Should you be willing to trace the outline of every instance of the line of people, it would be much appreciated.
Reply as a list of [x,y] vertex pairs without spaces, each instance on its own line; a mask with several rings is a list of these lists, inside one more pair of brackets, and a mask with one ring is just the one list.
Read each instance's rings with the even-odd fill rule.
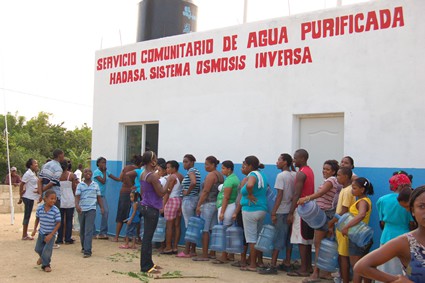
[[[243,227],[246,250],[241,255],[241,261],[231,263],[244,271],[253,271],[263,274],[276,274],[278,269],[286,271],[287,275],[305,277],[304,282],[317,282],[324,278],[330,280],[331,274],[320,271],[316,264],[313,270],[311,247],[313,243],[317,252],[323,238],[335,235],[338,245],[340,274],[343,282],[350,282],[350,266],[354,267],[353,282],[359,282],[377,278],[386,283],[390,275],[393,280],[409,280],[406,278],[423,278],[423,269],[408,268],[407,257],[400,258],[402,262],[386,263],[376,257],[362,259],[370,250],[372,241],[359,248],[347,238],[349,229],[362,221],[368,225],[373,205],[368,196],[374,193],[372,185],[368,179],[353,174],[354,162],[351,157],[344,157],[339,164],[334,160],[325,161],[323,167],[324,182],[315,193],[314,173],[307,164],[308,154],[307,150],[300,149],[295,152],[293,160],[288,153],[279,155],[276,165],[282,171],[277,175],[274,187],[277,191],[276,200],[269,211],[267,200],[268,181],[262,170],[264,167],[255,156],[247,156],[242,165],[242,172],[246,177],[240,182],[234,171],[234,163],[228,160],[221,164],[221,173],[216,169],[219,162],[214,156],[207,157],[204,164],[207,175],[202,183],[200,172],[194,167],[196,160],[193,155],[188,154],[183,157],[183,167],[187,172],[184,176],[179,174],[179,162],[159,160],[151,150],[134,160],[136,165],[125,166],[118,180],[128,179],[122,185],[116,222],[127,223],[127,236],[123,248],[128,248],[130,240],[135,248],[139,216],[143,219],[143,235],[141,253],[141,271],[152,273],[160,272],[152,260],[152,239],[160,214],[167,220],[166,239],[162,254],[174,254],[179,258],[191,258],[195,261],[210,261],[218,265],[234,260],[234,255],[224,253],[218,258],[208,248],[211,228],[219,222],[228,227],[235,221]],[[405,172],[397,172],[390,180],[390,188],[395,193],[382,197],[377,204],[381,225],[384,231],[381,241],[381,250],[394,252],[390,240],[415,228],[413,219],[408,211],[401,208],[408,203],[407,210],[414,211],[416,202],[425,196],[412,194],[411,181]],[[187,229],[189,218],[196,215],[201,216],[205,221],[202,237],[202,254],[198,256],[195,244],[187,242],[184,249],[179,252],[177,247],[180,237],[180,223],[182,215]],[[276,228],[271,264],[264,266],[261,252],[255,249],[255,244],[267,213],[269,213],[272,221]],[[103,218],[105,215],[105,198],[96,182],[91,182],[91,170],[84,169],[85,184],[76,186],[76,208],[82,213],[81,196],[84,186],[93,187],[89,209],[96,212],[96,204],[100,206]],[[323,227],[312,229],[297,213],[297,207],[313,200],[325,212],[327,220]],[[411,251],[413,246],[419,251],[423,251],[423,221],[414,214],[418,228],[406,238]],[[90,217],[89,225],[83,225],[80,236],[85,257],[91,255],[91,234],[94,221]],[[334,229],[337,219],[334,214],[342,215],[349,212],[354,216],[340,231]],[[298,244],[302,265],[296,269],[291,263],[291,251],[294,244]],[[100,159],[97,164],[104,186],[110,173],[106,169],[106,160]],[[279,251],[286,250],[285,258],[279,266],[277,260]],[[375,272],[376,263],[383,264],[380,273]],[[417,251],[415,263],[424,264],[423,257],[419,260]],[[101,231],[98,238],[107,237],[105,231]],[[403,266],[407,277],[400,276]],[[422,209],[424,205],[419,204],[417,209]],[[122,226],[117,231],[116,241]],[[86,246],[85,241],[90,241],[90,245]],[[421,192],[420,188],[413,192]],[[390,254],[396,257],[400,254]],[[43,263],[44,270],[47,265]]]

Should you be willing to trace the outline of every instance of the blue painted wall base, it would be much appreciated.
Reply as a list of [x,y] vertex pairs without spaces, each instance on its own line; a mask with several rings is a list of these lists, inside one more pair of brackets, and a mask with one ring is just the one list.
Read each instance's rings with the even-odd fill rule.
[[[379,247],[381,232],[379,225],[379,220],[376,208],[376,203],[379,197],[391,193],[388,181],[394,171],[403,170],[414,176],[413,181],[413,188],[425,183],[425,168],[375,168],[359,167],[354,169],[355,175],[368,178],[374,186],[375,194],[370,197],[372,201],[373,208],[370,221],[370,225],[374,231],[374,243],[372,249]],[[106,194],[109,206],[108,235],[116,235],[116,225],[115,220],[118,206],[119,192],[121,187],[121,183],[109,179],[107,183]],[[275,165],[269,164],[263,170],[272,187],[275,181],[276,176],[279,172]],[[122,168],[122,161],[113,161],[107,160],[107,169],[115,176],[119,176]],[[202,181],[206,175],[203,163],[196,163],[195,166],[201,173]],[[235,172],[241,180],[245,177],[241,172],[242,164],[235,164]],[[184,223],[182,220],[182,230],[180,244],[184,245],[184,238],[185,230]],[[298,247],[293,247],[293,259],[299,258]],[[95,223],[98,231],[100,225],[100,213],[98,211]],[[125,236],[126,226],[124,225],[119,236]],[[180,173],[187,174],[180,162]],[[269,215],[266,215],[265,224],[271,223]],[[96,169],[96,161],[92,159],[92,168]],[[284,256],[284,252],[281,251],[280,257]],[[316,189],[320,184],[315,184]],[[314,172],[317,174],[321,174],[321,172]]]

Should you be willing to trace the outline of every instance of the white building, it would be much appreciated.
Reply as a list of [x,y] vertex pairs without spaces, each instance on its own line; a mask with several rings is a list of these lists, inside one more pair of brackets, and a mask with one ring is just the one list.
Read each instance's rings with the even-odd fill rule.
[[[425,1],[417,0],[388,0],[371,2],[214,30],[159,39],[96,52],[92,160],[102,155],[108,159],[108,169],[117,175],[133,153],[140,153],[149,148],[158,152],[159,157],[181,161],[184,154],[191,153],[198,159],[198,168],[203,168],[204,158],[212,154],[222,161],[229,159],[236,164],[239,175],[241,162],[248,155],[255,155],[265,164],[270,183],[274,183],[277,170],[274,165],[280,153],[292,153],[299,148],[306,148],[310,154],[310,163],[316,174],[316,188],[321,182],[321,166],[326,159],[340,160],[345,155],[353,156],[357,175],[369,178],[375,187],[374,204],[379,196],[389,193],[388,180],[394,171],[403,169],[414,175],[414,187],[425,183],[425,111],[425,56],[421,55],[425,48],[425,25],[422,19]],[[107,190],[111,210],[110,225],[113,229],[119,189]],[[380,232],[375,206],[370,225],[375,229],[375,244],[379,243]]]

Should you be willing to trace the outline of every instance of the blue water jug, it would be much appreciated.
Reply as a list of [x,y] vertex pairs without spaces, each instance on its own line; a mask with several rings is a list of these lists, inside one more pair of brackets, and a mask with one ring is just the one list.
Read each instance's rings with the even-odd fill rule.
[[195,243],[196,244],[201,238],[201,237],[205,222],[205,220],[199,217],[197,217],[193,216],[189,218],[188,225],[185,235],[185,239],[183,239],[187,242]]
[[[373,237],[373,230],[366,224],[362,221],[361,222],[354,226],[348,229],[348,236],[350,240],[350,241],[354,242],[357,246],[362,247],[370,243]],[[351,213],[348,212],[341,216],[335,213],[335,217],[338,219],[338,223],[335,225],[340,232],[344,226],[351,221],[354,217]]]
[[277,194],[277,190],[274,188],[272,188],[269,186],[268,185],[266,195],[267,199],[268,209],[269,213],[271,213],[275,204],[275,202]]
[[237,226],[236,221],[235,221],[233,226],[227,228],[226,233],[226,252],[231,253],[242,253],[244,249],[243,241],[244,233],[243,235],[243,230],[242,228]]
[[326,222],[326,215],[323,210],[322,211],[318,205],[317,205],[315,201],[309,201],[297,207],[297,211],[300,216],[311,228],[316,229],[321,228]]
[[166,221],[166,220],[164,217],[160,216],[158,220],[157,226],[154,233],[153,237],[152,242],[163,242],[165,239]]
[[264,225],[257,239],[256,246],[255,244],[255,249],[267,253],[273,251],[274,246],[273,244],[275,233],[275,227],[272,225],[267,224],[265,225]]
[[214,226],[212,229],[210,244],[210,249],[214,251],[221,252],[225,251],[226,247],[226,227],[221,223],[219,224]]
[[335,240],[333,240],[325,238],[321,242],[320,248],[318,254],[317,267],[321,270],[322,270],[330,272],[336,272],[339,265],[338,262],[338,246]]

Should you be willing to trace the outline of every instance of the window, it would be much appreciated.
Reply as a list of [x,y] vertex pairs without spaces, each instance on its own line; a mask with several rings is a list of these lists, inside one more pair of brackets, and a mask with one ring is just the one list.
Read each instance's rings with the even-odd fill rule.
[[154,151],[158,156],[158,144],[159,124],[149,124],[129,125],[125,125],[125,150],[124,163],[127,165],[131,163],[131,160],[134,155],[139,155],[148,150]]

